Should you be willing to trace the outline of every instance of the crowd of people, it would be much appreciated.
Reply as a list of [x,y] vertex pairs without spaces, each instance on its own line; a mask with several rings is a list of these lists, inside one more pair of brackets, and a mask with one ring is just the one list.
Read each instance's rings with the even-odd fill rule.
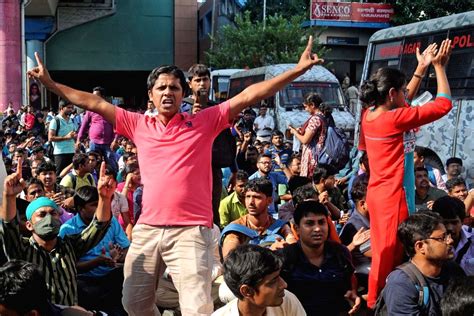
[[[9,105],[2,122],[3,165],[0,169],[3,186],[0,233],[0,315],[71,315],[159,315],[163,313],[194,315],[464,315],[474,314],[474,233],[471,219],[474,214],[474,189],[462,176],[463,161],[456,157],[449,158],[443,171],[427,163],[425,148],[415,146],[414,129],[448,113],[452,104],[445,69],[451,52],[449,39],[417,53],[418,65],[411,80],[398,70],[381,67],[360,89],[358,98],[368,106],[362,116],[361,145],[350,149],[350,159],[344,167],[318,161],[329,128],[336,126],[320,95],[311,92],[304,99],[304,109],[311,115],[302,127],[288,126],[288,131],[278,131],[264,103],[256,111],[249,107],[259,103],[323,60],[311,53],[312,37],[295,68],[272,79],[251,86],[221,105],[209,99],[210,73],[205,65],[197,64],[188,69],[188,78],[175,66],[158,67],[150,73],[147,83],[149,100],[146,111],[131,112],[108,103],[106,89],[97,86],[90,94],[54,82],[39,57],[29,76],[60,97],[58,113],[45,113],[30,104],[17,112]],[[421,107],[409,107],[430,64],[435,69],[438,88],[437,99]]]

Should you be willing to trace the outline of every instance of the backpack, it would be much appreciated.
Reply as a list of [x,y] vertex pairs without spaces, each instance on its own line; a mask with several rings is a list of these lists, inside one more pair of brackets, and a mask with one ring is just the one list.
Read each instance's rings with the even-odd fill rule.
[[277,237],[284,239],[278,232],[287,222],[282,220],[276,220],[273,224],[269,226],[267,230],[260,236],[255,230],[240,224],[232,223],[226,226],[223,230],[220,237],[219,246],[222,247],[226,235],[232,232],[237,232],[242,234],[250,238],[249,244],[262,246],[263,247],[267,247],[274,243]]
[[[71,172],[67,175],[70,177],[72,181],[72,189],[76,191],[77,177],[77,175],[76,175]],[[87,179],[90,185],[92,186],[94,185],[94,181],[93,177],[89,172],[87,175]]]
[[318,151],[317,155],[318,159],[317,158],[318,163],[325,164],[330,164],[338,170],[342,169],[346,165],[350,158],[350,149],[348,141],[344,132],[340,129],[328,124],[326,119],[323,115],[317,114],[323,121],[327,128],[326,139],[325,137],[324,145],[322,149]]
[[[427,313],[429,302],[429,294],[430,290],[427,282],[423,275],[414,264],[410,262],[407,262],[395,268],[401,270],[407,274],[412,282],[418,291],[418,306],[421,307],[421,315],[427,315]],[[375,308],[375,316],[383,316],[388,315],[387,307],[383,298],[383,289],[377,300]]]
[[[47,146],[46,149],[45,155],[49,158],[52,159],[54,159],[54,145],[52,141],[49,141]],[[58,134],[60,127],[60,121],[56,116],[54,119],[56,122],[57,128],[56,126],[56,131],[55,135],[58,136]]]

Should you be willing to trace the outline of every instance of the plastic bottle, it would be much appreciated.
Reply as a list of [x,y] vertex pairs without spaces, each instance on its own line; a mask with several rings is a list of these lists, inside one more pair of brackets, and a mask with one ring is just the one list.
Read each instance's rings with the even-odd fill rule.
[[425,92],[412,101],[411,105],[414,106],[421,106],[429,102],[433,99],[433,95],[428,91],[425,91]]

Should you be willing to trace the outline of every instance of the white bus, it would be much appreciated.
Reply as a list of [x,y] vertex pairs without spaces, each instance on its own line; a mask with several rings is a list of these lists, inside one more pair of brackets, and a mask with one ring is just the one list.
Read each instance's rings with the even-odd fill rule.
[[[440,44],[442,40],[449,37],[452,41],[453,51],[446,69],[453,98],[453,109],[445,116],[439,120],[422,127],[417,136],[417,145],[427,148],[430,154],[429,161],[444,171],[443,165],[449,157],[458,157],[462,159],[464,164],[464,171],[463,176],[472,182],[474,175],[474,11],[468,12],[391,28],[378,31],[370,38],[361,81],[367,80],[371,74],[381,67],[390,67],[399,69],[410,77],[417,65],[416,53],[416,46],[423,50],[430,43],[435,42]],[[436,80],[434,70],[431,66],[420,87],[419,94],[429,91],[436,96]],[[358,103],[357,122],[360,123],[361,104]],[[357,124],[355,142],[358,143],[359,124]]]
[[[311,92],[316,92],[320,94],[324,102],[332,107],[332,113],[336,126],[344,130],[351,136],[353,135],[355,121],[353,116],[349,111],[346,105],[342,90],[337,79],[332,73],[322,66],[314,66],[304,74],[296,79],[291,83],[271,97],[263,101],[269,109],[269,113],[274,116],[277,130],[278,129],[285,134],[289,125],[297,127],[302,126],[309,117],[309,115],[303,108],[303,102],[305,95]],[[282,73],[295,67],[297,64],[278,64],[276,65],[266,66],[252,69],[236,73],[231,76],[229,90],[229,97],[235,96],[251,84],[270,79]],[[259,107],[261,104],[256,104],[252,107]]]

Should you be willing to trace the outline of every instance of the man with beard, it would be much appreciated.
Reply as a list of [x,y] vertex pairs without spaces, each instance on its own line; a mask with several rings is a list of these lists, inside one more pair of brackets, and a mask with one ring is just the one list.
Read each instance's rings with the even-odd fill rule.
[[423,167],[415,167],[415,204],[417,209],[423,208],[431,210],[434,202],[439,198],[447,195],[444,191],[431,186],[428,174],[428,170]]
[[101,167],[101,178],[98,185],[99,199],[96,216],[88,227],[80,234],[69,236],[63,239],[58,237],[59,230],[61,225],[59,209],[56,203],[45,197],[41,197],[34,200],[29,204],[26,210],[26,228],[32,233],[32,237],[26,238],[20,235],[16,204],[16,196],[25,188],[25,182],[22,176],[21,169],[7,177],[4,182],[3,201],[3,206],[0,211],[0,235],[6,255],[9,260],[15,259],[24,260],[38,265],[44,274],[49,293],[50,301],[55,304],[68,305],[77,305],[76,260],[81,257],[101,240],[106,232],[111,218],[110,203],[115,188],[105,176],[105,162]]
[[72,162],[75,151],[76,126],[70,117],[74,109],[74,105],[62,99],[59,103],[59,114],[49,123],[48,141],[53,143],[54,149],[53,153],[54,157],[54,161],[56,166],[56,174],[58,174]]
[[[272,169],[273,172],[278,172],[284,174],[283,169],[279,166],[282,164],[288,166],[289,161],[293,152],[289,149],[285,148],[283,141],[284,140],[284,136],[282,132],[278,130],[274,130],[272,134],[271,141],[272,145],[270,147],[265,153],[271,155],[273,164]],[[280,159],[280,165],[277,163],[278,159],[276,159],[277,155]]]
[[451,278],[466,276],[461,268],[452,260],[454,253],[452,236],[447,231],[440,216],[432,212],[420,212],[410,216],[399,225],[397,234],[410,260],[408,264],[416,273],[421,274],[430,292],[423,295],[423,299],[427,299],[424,295],[428,295],[426,304],[420,304],[420,289],[406,272],[399,267],[388,276],[386,285],[381,294],[386,305],[388,315],[441,315],[440,302]]

